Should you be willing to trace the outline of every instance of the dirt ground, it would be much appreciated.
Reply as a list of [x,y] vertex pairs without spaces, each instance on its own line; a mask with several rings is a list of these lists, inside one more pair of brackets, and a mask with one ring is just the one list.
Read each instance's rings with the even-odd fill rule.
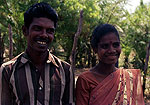
[[[75,83],[78,77],[81,73],[86,71],[90,69],[88,68],[82,68],[84,69],[79,69],[75,70]],[[145,103],[145,105],[150,105],[150,94],[147,94],[150,93],[150,92],[148,92],[147,93],[144,97]],[[150,87],[146,87],[149,88],[146,90],[150,90]]]

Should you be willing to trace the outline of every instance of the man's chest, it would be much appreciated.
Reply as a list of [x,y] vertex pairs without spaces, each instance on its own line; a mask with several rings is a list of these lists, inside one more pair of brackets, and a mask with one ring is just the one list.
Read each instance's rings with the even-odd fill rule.
[[61,87],[61,81],[59,69],[55,67],[46,66],[43,73],[42,72],[42,76],[37,69],[28,65],[23,68],[19,68],[14,72],[13,73],[10,79],[10,82],[14,93],[16,97],[17,100],[18,98],[18,101],[25,102],[33,103],[29,101],[34,101],[38,100],[42,102],[44,102],[46,100],[53,100],[53,102],[58,102],[60,101]]

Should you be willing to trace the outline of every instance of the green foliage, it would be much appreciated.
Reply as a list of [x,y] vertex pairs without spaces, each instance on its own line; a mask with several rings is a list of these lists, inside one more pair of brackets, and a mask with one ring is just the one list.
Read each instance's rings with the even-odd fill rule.
[[131,51],[134,50],[136,54],[137,59],[143,62],[145,58],[145,48],[150,36],[149,32],[145,33],[149,30],[149,23],[150,17],[149,6],[142,4],[142,6],[138,7],[135,13],[129,14],[124,8],[124,6],[127,2],[127,0],[31,0],[20,0],[2,0],[0,3],[0,27],[2,31],[2,35],[6,35],[4,42],[5,42],[5,47],[7,50],[9,45],[8,34],[8,23],[12,26],[13,37],[14,49],[14,56],[20,53],[25,50],[26,45],[26,41],[22,33],[23,18],[23,14],[28,7],[37,2],[43,2],[41,1],[47,2],[56,10],[59,16],[58,26],[56,30],[54,43],[51,46],[52,52],[58,56],[62,57],[65,60],[69,62],[69,57],[72,49],[73,39],[78,27],[79,16],[80,10],[84,10],[83,19],[83,23],[82,32],[79,38],[77,49],[76,58],[76,63],[78,67],[86,65],[90,66],[92,61],[93,64],[93,59],[95,59],[95,56],[90,45],[90,40],[91,34],[96,25],[104,23],[109,23],[115,25],[116,27],[120,27],[119,31],[121,35],[122,48],[125,55],[127,57],[129,56]]
[[150,38],[150,10],[150,5],[145,5],[143,4],[136,8],[136,10],[135,13],[131,14],[130,13],[124,21],[123,19],[123,22],[122,27],[126,35],[124,38],[123,43],[123,50],[125,53],[125,55],[129,56],[131,50],[133,50],[136,54],[136,55],[131,63],[133,64],[134,68],[139,68],[143,70],[144,68],[145,59],[146,55],[146,48]]
[[24,39],[22,32],[23,18],[23,14],[25,10],[26,10],[28,6],[26,5],[30,5],[35,2],[32,1],[32,2],[28,0],[24,1],[16,0],[3,0],[2,2],[1,0],[0,7],[0,13],[2,16],[0,17],[0,21],[1,27],[0,27],[2,30],[2,35],[4,34],[6,35],[6,39],[4,40],[5,42],[5,49],[8,49],[9,45],[8,34],[8,24],[10,24],[12,28],[13,39],[14,47],[14,56],[15,56],[21,52],[25,50],[25,45],[26,41]]

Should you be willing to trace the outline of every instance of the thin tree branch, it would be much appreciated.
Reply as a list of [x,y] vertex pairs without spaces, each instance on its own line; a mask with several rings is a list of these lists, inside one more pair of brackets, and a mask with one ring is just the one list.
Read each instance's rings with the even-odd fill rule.
[[150,41],[147,47],[146,54],[146,56],[144,68],[144,73],[148,72],[147,71],[148,63],[149,59],[149,55],[150,45]]
[[123,1],[121,0],[115,3],[115,6],[112,7],[112,11],[109,16],[107,22],[108,24],[111,19],[112,15],[113,14],[115,9],[116,9],[117,6],[116,5],[117,5],[121,2]]
[[72,65],[72,69],[74,72],[75,66],[75,57],[77,44],[78,38],[81,33],[83,20],[83,10],[81,10],[80,13],[80,15],[78,27],[77,31],[74,37],[74,40],[72,50],[70,57],[71,67]]
[[12,34],[12,28],[10,24],[8,25],[9,31],[9,43],[10,41],[9,46],[9,59],[12,59],[13,57],[13,47]]
[[6,7],[9,11],[9,8],[6,0],[4,0],[5,5],[6,3]]

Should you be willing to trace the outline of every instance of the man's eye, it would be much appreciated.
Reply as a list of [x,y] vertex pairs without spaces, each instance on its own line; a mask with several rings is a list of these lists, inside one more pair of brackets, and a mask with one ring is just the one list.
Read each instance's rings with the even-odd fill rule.
[[38,26],[37,26],[35,27],[34,28],[35,31],[40,31],[42,28]]
[[114,42],[113,45],[114,48],[116,48],[120,46],[120,42]]
[[103,49],[108,49],[109,48],[109,44],[100,44],[100,47]]
[[53,28],[48,28],[47,31],[47,33],[51,33],[52,35],[55,31],[55,29]]

